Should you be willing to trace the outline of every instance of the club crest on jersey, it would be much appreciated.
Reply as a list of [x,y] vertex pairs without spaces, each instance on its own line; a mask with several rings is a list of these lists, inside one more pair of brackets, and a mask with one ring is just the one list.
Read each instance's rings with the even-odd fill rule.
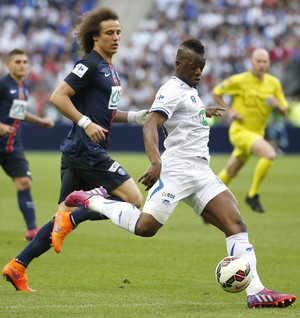
[[207,122],[205,109],[201,109],[199,113],[199,115],[200,121],[203,126],[209,126],[208,122]]
[[197,101],[196,97],[192,95],[190,98],[193,103],[197,103]]
[[79,77],[82,78],[82,77],[86,72],[88,69],[88,67],[87,67],[81,63],[80,63],[76,65],[72,71],[72,73],[73,73]]
[[160,94],[157,98],[157,100],[161,100],[164,99],[164,95]]
[[109,109],[117,109],[118,104],[121,94],[122,90],[121,86],[112,86],[111,91],[111,93],[109,101]]

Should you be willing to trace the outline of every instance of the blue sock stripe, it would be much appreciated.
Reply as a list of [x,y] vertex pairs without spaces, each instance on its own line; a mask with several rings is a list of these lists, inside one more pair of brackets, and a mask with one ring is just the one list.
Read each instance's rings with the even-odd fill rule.
[[232,247],[230,252],[230,256],[233,256],[234,254],[235,242]]

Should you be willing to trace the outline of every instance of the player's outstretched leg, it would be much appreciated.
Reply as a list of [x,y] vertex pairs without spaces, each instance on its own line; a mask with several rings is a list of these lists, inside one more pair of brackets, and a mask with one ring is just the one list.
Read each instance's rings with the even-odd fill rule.
[[9,263],[5,265],[2,271],[3,278],[11,283],[16,289],[18,291],[33,292],[34,290],[29,287],[28,284],[28,278],[26,274],[26,270],[25,266],[20,263],[15,259],[12,259]]
[[[71,216],[71,212],[57,212],[54,217],[54,224],[51,237],[52,241],[52,245],[56,253],[60,253],[62,248],[63,242],[65,238],[76,226],[72,223]],[[102,187],[87,191],[74,191],[66,198],[65,202],[66,206],[71,207],[82,207],[87,208],[87,203],[89,198],[96,196],[106,198],[107,196],[107,191]]]
[[70,207],[82,207],[94,212],[99,213],[105,216],[110,219],[113,223],[122,228],[134,234],[135,234],[136,225],[141,215],[141,211],[131,203],[121,201],[106,199],[106,190],[101,187],[88,191],[75,191],[68,196],[65,200],[65,204]]
[[287,307],[291,305],[296,301],[296,297],[295,295],[287,294],[281,294],[277,292],[264,288],[263,290],[258,293],[254,295],[249,295],[247,298],[247,303],[248,307],[253,308],[261,308],[276,307],[280,308]]
[[100,197],[107,198],[107,192],[102,186],[89,191],[81,191],[83,190],[71,192],[70,196],[69,194],[65,200],[65,205],[69,207],[81,207],[88,208],[88,201],[91,197],[96,196]]

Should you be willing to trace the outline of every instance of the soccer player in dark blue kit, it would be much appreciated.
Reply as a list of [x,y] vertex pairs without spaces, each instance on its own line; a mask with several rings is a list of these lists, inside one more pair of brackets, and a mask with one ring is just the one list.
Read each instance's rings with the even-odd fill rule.
[[[112,63],[112,58],[118,49],[121,33],[121,27],[117,13],[109,8],[103,7],[93,10],[81,17],[76,36],[83,58],[76,63],[72,71],[58,86],[52,94],[50,100],[57,109],[65,116],[73,121],[73,126],[67,137],[61,144],[62,157],[61,162],[61,188],[58,211],[52,220],[43,226],[34,238],[18,256],[9,262],[2,270],[3,277],[14,285],[17,290],[26,291],[33,291],[28,285],[26,269],[31,261],[53,247],[56,252],[60,252],[65,236],[73,230],[78,224],[87,220],[100,220],[106,217],[96,212],[90,212],[83,208],[76,209],[65,206],[64,200],[72,191],[81,189],[88,190],[103,185],[112,199],[129,202],[140,208],[142,201],[142,195],[136,183],[120,165],[106,153],[113,122],[128,122],[143,125],[147,114],[147,110],[125,112],[117,109],[121,90],[120,79]],[[106,196],[106,190],[100,188],[101,195]]]
[[27,112],[27,108],[29,93],[29,87],[24,79],[28,69],[28,57],[21,49],[15,49],[8,53],[7,65],[9,73],[0,80],[0,164],[7,175],[11,177],[17,188],[17,193],[18,205],[23,215],[27,229],[25,233],[25,239],[29,241],[33,239],[39,229],[36,223],[36,218],[34,204],[31,194],[31,174],[29,169],[29,165],[24,153],[24,149],[21,138],[22,121],[48,128],[52,128],[54,124],[52,120],[36,116]]

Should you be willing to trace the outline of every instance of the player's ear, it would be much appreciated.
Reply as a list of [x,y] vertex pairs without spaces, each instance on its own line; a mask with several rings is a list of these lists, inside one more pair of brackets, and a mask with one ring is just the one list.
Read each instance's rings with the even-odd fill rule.
[[180,71],[181,67],[181,64],[179,60],[176,60],[175,62],[175,66],[176,70]]

